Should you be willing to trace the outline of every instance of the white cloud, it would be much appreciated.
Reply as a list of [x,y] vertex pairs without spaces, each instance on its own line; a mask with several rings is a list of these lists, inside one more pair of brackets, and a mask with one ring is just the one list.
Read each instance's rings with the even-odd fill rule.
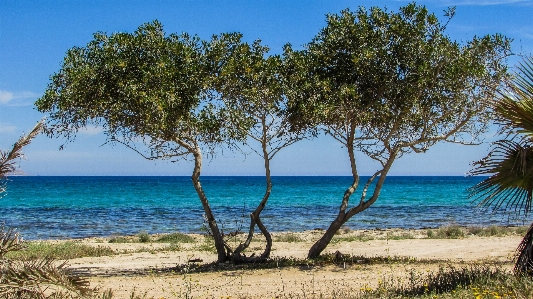
[[4,125],[0,124],[0,133],[10,133],[15,132],[17,128],[16,126],[8,125]]
[[0,90],[0,105],[23,106],[32,105],[34,100],[40,96],[39,94],[32,92],[27,91],[19,92],[13,92],[2,90]]
[[10,101],[13,100],[14,97],[13,93],[1,90],[0,91],[0,103],[2,104],[6,104]]

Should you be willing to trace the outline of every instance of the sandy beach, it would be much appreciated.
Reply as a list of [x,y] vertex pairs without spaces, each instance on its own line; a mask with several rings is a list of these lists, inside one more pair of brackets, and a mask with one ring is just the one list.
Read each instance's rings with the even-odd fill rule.
[[[111,288],[116,298],[129,298],[132,292],[152,298],[308,298],[352,292],[367,288],[376,288],[382,281],[402,279],[411,272],[422,273],[436,270],[444,266],[462,266],[475,263],[496,264],[508,269],[512,269],[512,256],[521,239],[519,235],[496,237],[483,237],[470,235],[457,239],[427,239],[427,230],[394,230],[373,230],[344,232],[336,241],[327,248],[326,253],[340,252],[347,255],[367,257],[408,257],[417,262],[370,263],[337,264],[324,266],[306,265],[255,270],[239,268],[198,273],[188,269],[215,261],[216,255],[198,244],[207,244],[202,235],[192,235],[197,242],[179,244],[179,250],[160,250],[169,244],[162,243],[137,243],[133,242],[121,243],[109,243],[109,239],[91,238],[76,241],[95,247],[102,246],[109,247],[121,253],[111,256],[70,259],[70,267],[79,273],[89,276],[92,287],[103,289]],[[320,235],[319,230],[299,233],[274,233],[272,258],[305,258],[308,249]],[[261,251],[262,243],[259,236],[250,246],[252,250]],[[296,238],[296,242],[278,241],[288,234]],[[355,236],[366,236],[369,241],[353,240]],[[144,247],[143,252],[135,252]]]

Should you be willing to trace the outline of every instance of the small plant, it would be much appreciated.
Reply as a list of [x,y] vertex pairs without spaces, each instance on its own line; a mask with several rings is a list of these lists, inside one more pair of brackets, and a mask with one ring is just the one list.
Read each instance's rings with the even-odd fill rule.
[[108,242],[111,243],[131,243],[131,239],[130,241],[128,238],[121,236],[112,236],[109,240]]
[[441,239],[455,239],[462,238],[466,235],[462,227],[454,225],[455,226],[448,226],[439,228],[435,230],[428,230],[427,233],[428,238]]
[[533,298],[533,281],[527,277],[514,275],[510,272],[499,267],[490,267],[482,265],[473,265],[457,268],[452,266],[442,267],[436,272],[430,272],[424,273],[414,270],[409,271],[407,277],[407,281],[403,281],[391,279],[384,279],[380,282],[380,286],[374,290],[368,289],[358,297],[346,297],[350,298],[433,298],[452,299],[461,298]]
[[139,240],[140,243],[147,243],[151,241],[150,235],[145,231],[141,231],[137,236]]
[[334,244],[342,242],[365,242],[377,239],[373,236],[371,235],[359,234],[357,235],[347,236],[337,237],[337,236],[333,238],[332,243]]
[[289,233],[285,234],[279,235],[274,238],[276,242],[286,242],[290,243],[297,242],[302,242],[304,241],[301,237],[296,234],[292,233]]
[[74,258],[89,257],[109,256],[117,254],[114,250],[108,247],[100,246],[95,247],[70,241],[55,244],[48,242],[26,242],[24,250],[11,251],[6,254],[7,258],[28,261],[44,258],[65,260]]
[[170,234],[164,235],[160,237],[156,240],[156,242],[167,243],[194,243],[195,239],[192,237],[188,235],[181,233],[172,233]]

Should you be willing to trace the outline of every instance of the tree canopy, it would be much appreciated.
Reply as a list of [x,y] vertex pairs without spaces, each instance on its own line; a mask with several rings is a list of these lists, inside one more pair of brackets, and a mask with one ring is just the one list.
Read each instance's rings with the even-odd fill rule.
[[[67,52],[60,71],[51,77],[51,81],[43,97],[37,100],[36,105],[39,111],[48,112],[50,116],[47,125],[47,131],[73,139],[79,129],[91,124],[103,127],[110,140],[123,142],[134,146],[133,142],[140,137],[147,138],[151,151],[155,156],[176,157],[190,153],[190,148],[194,148],[201,144],[206,145],[223,142],[229,136],[238,137],[238,133],[225,126],[229,113],[214,102],[209,101],[209,66],[203,59],[200,40],[187,34],[166,36],[160,23],[156,21],[141,26],[133,33],[117,33],[109,35],[102,33],[96,33],[93,40],[84,47],[74,47]],[[169,147],[167,142],[174,142],[177,146]]]

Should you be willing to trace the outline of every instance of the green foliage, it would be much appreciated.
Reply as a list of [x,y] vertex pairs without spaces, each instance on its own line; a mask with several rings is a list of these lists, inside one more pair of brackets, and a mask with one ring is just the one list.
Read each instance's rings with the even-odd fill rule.
[[358,235],[346,236],[337,236],[333,238],[331,242],[334,244],[342,242],[365,242],[373,240],[376,238],[371,235],[359,234]]
[[493,267],[474,265],[458,268],[452,266],[444,267],[440,267],[437,272],[433,272],[423,273],[412,270],[409,273],[407,282],[396,281],[390,278],[386,278],[382,281],[377,289],[369,289],[363,290],[361,295],[352,297],[340,297],[342,298],[451,298],[530,298],[533,294],[533,283],[529,278],[522,276],[516,276],[504,269],[497,267]]
[[108,242],[111,243],[132,243],[132,240],[123,236],[112,236],[109,240]]
[[151,237],[150,236],[146,231],[141,231],[137,236],[139,240],[139,242],[143,243],[147,243],[151,241]]
[[[288,108],[293,129],[298,130],[320,127],[345,147],[348,153],[353,181],[344,193],[338,216],[330,227],[333,231],[356,214],[362,212],[375,203],[379,196],[386,177],[395,160],[405,154],[424,152],[440,141],[468,144],[476,144],[489,125],[489,100],[509,76],[504,59],[510,54],[510,40],[500,35],[476,37],[462,45],[450,39],[445,33],[446,25],[441,24],[435,14],[430,14],[425,7],[411,3],[394,12],[374,7],[368,10],[362,7],[354,12],[347,9],[338,14],[328,14],[327,24],[302,51],[294,51],[289,44],[285,47],[284,56],[286,67],[284,75],[287,83]],[[367,181],[362,190],[358,204],[348,209],[350,198],[358,187],[360,182],[355,156],[357,150],[379,163],[380,167]],[[319,254],[329,242],[334,232],[327,231],[310,249],[308,256],[313,257]],[[446,14],[449,22],[454,13],[450,9]]]
[[297,242],[304,242],[304,241],[301,237],[296,234],[291,233],[287,233],[285,234],[277,235],[274,237],[274,241],[279,242],[286,242],[290,243]]
[[[474,167],[470,172],[474,175],[492,175],[470,189],[470,196],[482,206],[486,207],[512,209],[517,213],[527,213],[531,211],[533,198],[533,57],[526,57],[519,66],[514,78],[509,84],[507,91],[501,93],[499,97],[493,102],[493,109],[496,117],[502,126],[501,132],[505,134],[503,139],[495,142],[492,149],[486,157],[479,161],[475,162]],[[531,226],[517,249],[515,271],[522,273],[532,274],[531,265],[533,261],[533,232]]]
[[108,247],[102,246],[95,247],[71,241],[54,243],[46,242],[28,242],[24,250],[14,251],[6,255],[8,257],[12,259],[23,260],[34,260],[44,258],[56,259],[61,260],[66,260],[75,258],[88,257],[110,256],[117,254],[114,250]]
[[495,209],[502,207],[506,208],[513,208],[518,212],[530,212],[533,195],[533,84],[533,58],[528,57],[519,66],[515,78],[511,82],[507,92],[501,93],[499,98],[494,103],[495,116],[502,126],[502,132],[507,138],[495,142],[489,154],[483,159],[475,163],[475,168],[470,172],[474,175],[492,175],[470,189],[470,195],[483,206],[491,206]]
[[428,230],[427,233],[428,238],[443,239],[456,239],[465,237],[465,233],[462,227],[454,225],[449,225],[451,226],[442,227],[435,230]]
[[[499,35],[475,38],[463,45],[451,40],[444,34],[445,26],[440,23],[435,15],[429,13],[426,8],[413,3],[401,8],[397,13],[374,7],[369,10],[361,8],[354,12],[345,10],[338,14],[328,14],[327,25],[306,47],[305,51],[294,51],[288,46],[285,53],[290,67],[287,75],[293,85],[291,101],[292,120],[296,126],[326,125],[328,132],[345,143],[371,139],[376,142],[359,142],[361,149],[371,157],[384,161],[393,149],[405,152],[426,150],[439,140],[466,141],[468,136],[475,137],[485,128],[487,107],[486,100],[494,95],[494,91],[508,75],[503,59],[509,52],[509,40]],[[360,134],[353,141],[347,138],[354,129]]]
[[155,21],[141,26],[133,33],[94,34],[94,39],[84,47],[74,47],[67,52],[60,71],[53,75],[44,96],[35,102],[38,110],[49,114],[46,130],[48,134],[73,139],[80,128],[90,125],[102,126],[111,142],[121,142],[135,149],[136,142],[143,141],[149,148],[146,158],[178,158],[191,153],[201,144],[211,147],[232,138],[240,138],[245,137],[239,128],[228,128],[227,120],[231,114],[210,97],[210,88],[209,61],[205,61],[200,40],[187,34],[166,36],[160,23]]
[[192,237],[188,235],[181,233],[170,233],[172,234],[167,234],[160,237],[156,240],[156,242],[169,243],[194,243],[195,239]]

